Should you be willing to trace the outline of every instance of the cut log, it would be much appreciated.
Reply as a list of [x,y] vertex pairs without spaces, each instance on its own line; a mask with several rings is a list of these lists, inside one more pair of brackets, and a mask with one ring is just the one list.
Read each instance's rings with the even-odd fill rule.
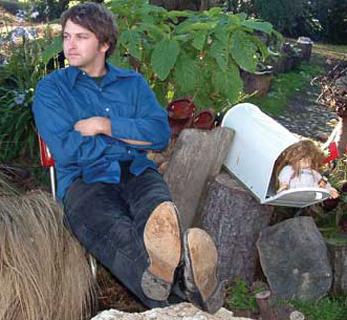
[[253,283],[258,259],[256,244],[260,231],[268,225],[273,211],[273,207],[262,205],[250,193],[231,177],[228,173],[225,172],[218,175],[209,186],[206,199],[202,211],[202,219],[201,226],[212,235],[217,245],[219,256],[219,275],[222,280],[231,280],[236,277],[242,278],[249,284]]
[[182,131],[176,143],[174,151],[164,175],[164,177],[170,189],[174,201],[180,213],[182,228],[185,229],[191,227],[194,219],[199,207],[199,203],[208,180],[218,174],[229,150],[233,135],[233,131],[227,128],[219,127],[211,131],[206,131],[194,129],[186,129]]
[[330,258],[330,262],[333,270],[333,281],[332,290],[334,294],[342,294],[347,295],[347,238],[345,244],[329,240],[326,241],[329,253]]

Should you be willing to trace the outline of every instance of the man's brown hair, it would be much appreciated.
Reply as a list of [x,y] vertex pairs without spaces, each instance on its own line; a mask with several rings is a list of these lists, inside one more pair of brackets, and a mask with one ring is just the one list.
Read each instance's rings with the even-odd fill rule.
[[112,13],[102,5],[97,3],[90,2],[86,2],[72,7],[64,12],[61,17],[62,33],[64,32],[65,26],[68,20],[85,28],[94,33],[101,44],[108,44],[109,48],[106,53],[106,59],[114,52],[116,45],[118,32],[117,27],[115,23],[115,19]]

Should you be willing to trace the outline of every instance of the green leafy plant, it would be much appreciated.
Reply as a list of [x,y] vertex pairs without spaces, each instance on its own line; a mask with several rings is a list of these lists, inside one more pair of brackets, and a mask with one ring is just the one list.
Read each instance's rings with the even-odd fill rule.
[[[270,23],[252,19],[247,19],[245,14],[230,14],[225,12],[220,8],[213,8],[207,11],[200,12],[180,11],[168,11],[163,8],[151,5],[147,1],[139,0],[112,0],[106,4],[114,12],[120,32],[118,48],[110,61],[121,67],[133,67],[145,75],[162,104],[166,105],[171,99],[183,96],[190,96],[200,108],[205,107],[213,107],[218,110],[222,109],[226,104],[234,104],[242,99],[242,83],[239,72],[240,68],[250,72],[254,72],[258,62],[265,59],[270,53],[264,43],[255,35],[255,31],[260,31],[270,36],[277,36]],[[57,46],[54,53],[59,52]]]
[[307,320],[345,320],[347,312],[347,297],[340,297],[334,298],[326,297],[316,302],[308,301],[309,302],[300,301],[291,301],[292,304],[307,317]]
[[257,311],[257,305],[255,297],[255,294],[250,291],[245,281],[241,279],[236,279],[232,286],[228,289],[227,296],[225,303],[227,308],[231,310],[249,310],[253,312]]
[[[326,238],[331,240],[340,242],[347,243],[346,237],[340,235],[347,232],[347,159],[346,154],[335,161],[334,168],[330,171],[329,176],[329,180],[332,185],[339,191],[340,195],[338,199],[327,199],[328,203],[323,204],[323,209],[327,210],[317,219],[317,224],[321,227],[321,231]],[[334,206],[333,209],[329,211],[327,209],[332,209],[328,207],[331,202]]]
[[37,83],[43,76],[46,72],[46,66],[42,63],[41,54],[46,40],[35,40],[31,38],[36,37],[35,30],[18,27],[7,34],[3,41],[7,43],[7,47],[2,49],[6,58],[6,63],[0,65],[0,161],[7,161],[24,155],[33,158],[38,157],[37,144],[37,140],[31,108],[34,91]]

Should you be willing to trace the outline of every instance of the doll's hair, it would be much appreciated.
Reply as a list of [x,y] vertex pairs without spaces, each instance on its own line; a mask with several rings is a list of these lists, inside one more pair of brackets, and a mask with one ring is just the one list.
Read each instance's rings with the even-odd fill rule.
[[298,142],[290,146],[282,152],[282,153],[278,158],[275,164],[275,169],[274,171],[276,179],[276,185],[278,188],[278,176],[280,172],[284,167],[288,165],[292,166],[294,172],[292,178],[298,176],[300,171],[299,161],[305,158],[309,158],[311,161],[311,169],[318,171],[321,169],[324,157],[323,153],[315,143],[310,140],[306,139]]

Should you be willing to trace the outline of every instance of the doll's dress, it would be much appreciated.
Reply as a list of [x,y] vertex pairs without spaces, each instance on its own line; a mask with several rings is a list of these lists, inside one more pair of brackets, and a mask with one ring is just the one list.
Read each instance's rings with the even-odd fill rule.
[[[301,169],[298,175],[294,177],[294,170],[291,165],[287,165],[280,171],[278,179],[279,179],[280,186],[284,184],[288,185],[288,189],[307,187],[319,187],[319,183],[322,179],[322,175],[315,170],[307,168]],[[328,182],[325,188],[327,189],[332,188]]]

